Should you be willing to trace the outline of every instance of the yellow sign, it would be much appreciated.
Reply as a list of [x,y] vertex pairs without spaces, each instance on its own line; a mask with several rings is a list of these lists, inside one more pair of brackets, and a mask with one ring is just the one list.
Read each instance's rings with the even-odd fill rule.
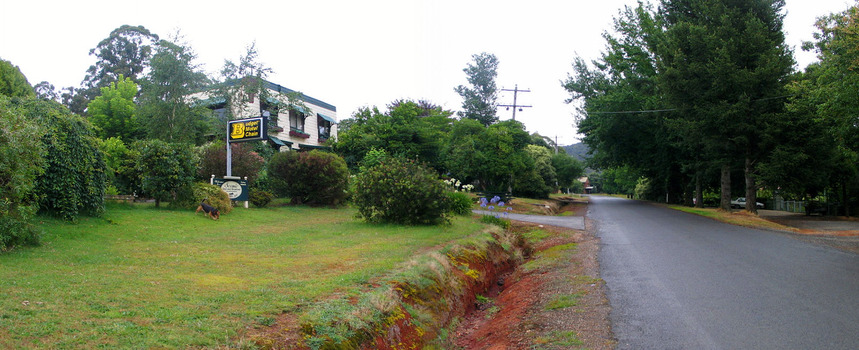
[[252,118],[230,121],[229,124],[229,141],[234,142],[258,140],[265,140],[265,135],[264,120],[261,116],[256,118]]

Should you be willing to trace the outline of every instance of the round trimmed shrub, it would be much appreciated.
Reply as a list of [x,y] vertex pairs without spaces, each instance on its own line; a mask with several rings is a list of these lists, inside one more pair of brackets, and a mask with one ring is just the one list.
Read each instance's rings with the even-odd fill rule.
[[449,199],[446,193],[446,186],[438,177],[435,171],[414,161],[397,158],[389,158],[372,167],[367,168],[357,176],[353,199],[361,217],[370,222],[403,224],[412,225],[430,225],[443,223],[447,221],[446,215],[450,209]]
[[249,195],[249,200],[255,207],[259,207],[261,208],[265,207],[273,200],[274,196],[271,192],[266,191],[262,190],[257,190],[251,189]]
[[283,152],[275,154],[270,161],[268,167],[269,186],[276,194],[289,197],[292,204],[327,205],[337,205],[343,203],[347,194],[349,172],[345,161],[338,155],[321,151],[314,150],[309,152]]
[[472,198],[467,194],[463,192],[451,192],[447,192],[448,198],[450,202],[450,213],[457,215],[467,215],[471,214],[472,210]]

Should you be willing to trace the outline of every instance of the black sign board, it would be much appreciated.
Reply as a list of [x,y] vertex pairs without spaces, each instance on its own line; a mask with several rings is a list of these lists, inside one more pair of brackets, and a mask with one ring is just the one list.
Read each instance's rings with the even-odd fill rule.
[[228,132],[228,142],[237,142],[261,140],[265,140],[267,136],[265,118],[263,117],[254,117],[245,119],[229,121]]
[[231,179],[213,178],[212,183],[216,186],[218,186],[228,194],[231,200],[238,201],[248,201],[249,193],[247,180],[239,179]]

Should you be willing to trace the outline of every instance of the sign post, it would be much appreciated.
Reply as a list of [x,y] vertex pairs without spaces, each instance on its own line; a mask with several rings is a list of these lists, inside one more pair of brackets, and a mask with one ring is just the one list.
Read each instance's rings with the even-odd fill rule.
[[231,143],[235,142],[256,141],[267,140],[267,127],[266,116],[255,117],[229,121],[227,130],[226,175],[224,179],[212,179],[213,184],[220,186],[223,190],[229,194],[231,200],[238,201],[245,201],[245,208],[248,208],[248,190],[247,177],[243,181],[238,177],[232,177],[232,166]]

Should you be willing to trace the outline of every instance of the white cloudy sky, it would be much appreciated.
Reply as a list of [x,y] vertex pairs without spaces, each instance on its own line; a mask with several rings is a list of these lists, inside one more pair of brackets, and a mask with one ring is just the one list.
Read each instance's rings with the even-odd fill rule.
[[[79,86],[87,67],[95,61],[87,52],[122,24],[141,25],[165,38],[179,29],[197,53],[206,71],[214,75],[226,59],[237,60],[249,44],[255,41],[263,63],[275,70],[270,80],[337,106],[338,119],[348,118],[360,106],[383,106],[399,98],[426,99],[451,110],[460,110],[461,100],[452,88],[466,82],[463,70],[474,53],[493,52],[499,59],[498,87],[530,89],[530,93],[520,93],[518,103],[534,106],[516,114],[529,131],[557,138],[560,144],[577,143],[572,106],[563,102],[568,96],[561,86],[576,55],[591,61],[605,48],[601,33],[611,28],[612,19],[624,5],[635,5],[635,0],[560,1],[556,0],[507,1],[459,0],[413,1],[404,0],[198,1],[44,1],[0,0],[0,57],[20,67],[32,85],[46,80],[58,87]],[[789,45],[794,47],[801,68],[816,58],[798,49],[802,41],[812,40],[814,18],[843,10],[854,3],[850,0],[787,0],[785,26]],[[500,94],[499,104],[512,104],[512,93]],[[510,112],[499,108],[500,119],[510,119]]]

